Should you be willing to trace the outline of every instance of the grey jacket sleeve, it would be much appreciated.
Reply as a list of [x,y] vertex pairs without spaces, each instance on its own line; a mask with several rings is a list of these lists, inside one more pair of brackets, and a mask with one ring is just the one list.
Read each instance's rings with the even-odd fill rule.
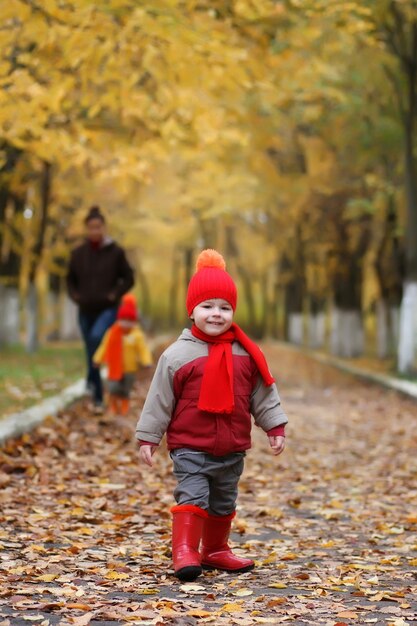
[[165,352],[160,358],[142,411],[136,427],[136,438],[150,443],[159,444],[169,425],[175,406],[175,399],[173,389],[173,383],[174,373]]
[[251,413],[255,419],[255,423],[259,426],[266,432],[277,426],[283,425],[287,423],[288,419],[281,406],[281,403],[277,388],[275,384],[268,386],[264,385],[262,378],[259,376],[256,386],[251,396],[250,405]]

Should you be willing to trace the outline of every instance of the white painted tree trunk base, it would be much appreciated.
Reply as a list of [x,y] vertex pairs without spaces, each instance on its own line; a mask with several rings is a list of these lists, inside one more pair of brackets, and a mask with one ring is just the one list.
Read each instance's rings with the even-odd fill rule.
[[385,300],[381,299],[377,301],[376,308],[376,321],[377,325],[376,336],[377,344],[376,349],[378,358],[384,359],[388,357],[392,357],[395,353],[398,342],[398,334],[399,312],[397,308],[393,307],[389,307]]
[[396,353],[399,340],[400,316],[400,307],[391,307],[390,311],[391,321],[391,329],[393,336],[393,352]]
[[389,355],[389,312],[387,304],[385,300],[381,299],[377,301],[376,308],[376,321],[377,327],[376,331],[377,349],[377,357],[383,359]]
[[319,349],[324,347],[325,341],[325,326],[326,316],[324,312],[321,312],[314,315],[309,314],[308,321],[308,344],[311,349]]
[[39,300],[36,285],[34,284],[29,285],[26,300],[26,348],[27,352],[32,353],[38,349],[39,345],[38,327],[39,309],[38,311],[39,304]]
[[62,303],[61,316],[59,334],[61,340],[73,340],[80,339],[81,335],[78,323],[78,308],[66,294]]
[[19,294],[17,288],[1,286],[0,284],[0,345],[10,345],[17,344],[19,340],[20,321],[19,316]]
[[331,315],[331,340],[330,345],[331,353],[337,356],[348,358],[356,357],[362,355],[364,351],[364,332],[362,318],[360,311],[354,310],[347,311],[334,308]]
[[404,286],[402,302],[401,301],[399,332],[398,351],[398,371],[405,374],[411,372],[416,369],[417,365],[416,361],[417,345],[417,282],[406,282]]
[[47,304],[45,315],[45,326],[44,333],[46,336],[47,341],[51,341],[59,339],[59,295],[53,291],[49,291],[46,298]]
[[303,345],[303,315],[300,313],[290,313],[288,320],[288,337],[290,342],[296,345]]

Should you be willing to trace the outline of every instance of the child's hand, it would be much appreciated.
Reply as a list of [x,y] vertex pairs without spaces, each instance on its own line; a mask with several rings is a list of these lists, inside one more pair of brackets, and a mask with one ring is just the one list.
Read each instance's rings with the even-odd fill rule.
[[274,455],[278,455],[282,453],[285,447],[285,437],[281,436],[269,436],[268,439]]
[[152,467],[153,463],[152,461],[152,457],[156,449],[156,446],[148,445],[142,445],[140,446],[139,455],[140,461]]

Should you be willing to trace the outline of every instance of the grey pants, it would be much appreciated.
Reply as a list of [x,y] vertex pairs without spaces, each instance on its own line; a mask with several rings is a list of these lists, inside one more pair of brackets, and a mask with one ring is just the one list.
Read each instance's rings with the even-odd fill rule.
[[107,387],[110,394],[118,396],[125,398],[128,398],[133,387],[134,383],[136,379],[136,374],[133,373],[129,374],[125,374],[119,381],[111,380],[107,380]]
[[177,486],[174,492],[174,496],[178,504],[192,504],[206,510],[212,515],[225,516],[234,512],[236,505],[239,478],[243,472],[245,452],[233,453],[219,457],[203,452],[186,448],[171,450],[170,455],[174,465],[174,474],[178,482]]

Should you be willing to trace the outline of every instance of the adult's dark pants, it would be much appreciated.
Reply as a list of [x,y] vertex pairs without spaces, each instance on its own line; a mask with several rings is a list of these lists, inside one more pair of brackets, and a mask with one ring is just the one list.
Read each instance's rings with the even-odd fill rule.
[[93,396],[94,403],[101,403],[103,400],[103,386],[99,368],[93,366],[93,356],[99,345],[107,329],[116,321],[117,307],[111,307],[97,314],[92,314],[79,311],[79,324],[85,346],[87,361],[87,386],[91,387]]

